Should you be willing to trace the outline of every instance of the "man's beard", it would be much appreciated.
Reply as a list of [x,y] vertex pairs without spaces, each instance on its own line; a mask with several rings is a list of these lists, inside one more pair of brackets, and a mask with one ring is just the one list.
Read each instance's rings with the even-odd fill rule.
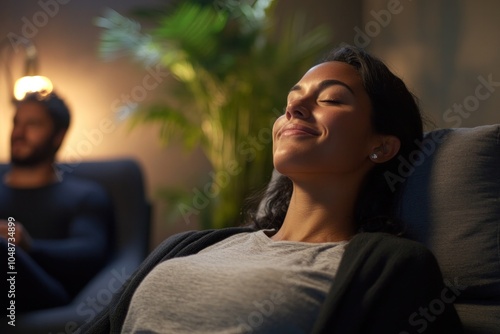
[[45,162],[53,160],[55,153],[57,149],[53,147],[52,142],[53,137],[44,142],[44,143],[33,148],[29,154],[25,156],[16,156],[11,153],[11,164],[18,167],[33,167]]

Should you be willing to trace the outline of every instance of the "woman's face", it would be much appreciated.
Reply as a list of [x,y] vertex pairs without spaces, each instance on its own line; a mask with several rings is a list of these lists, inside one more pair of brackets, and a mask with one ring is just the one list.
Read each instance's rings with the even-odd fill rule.
[[369,157],[376,146],[376,136],[371,123],[371,102],[365,90],[360,76],[354,67],[342,62],[333,61],[320,64],[310,69],[294,87],[289,92],[285,114],[277,119],[273,128],[273,154],[275,168],[280,172],[290,177],[295,174],[313,173],[344,174],[366,169],[372,166]]

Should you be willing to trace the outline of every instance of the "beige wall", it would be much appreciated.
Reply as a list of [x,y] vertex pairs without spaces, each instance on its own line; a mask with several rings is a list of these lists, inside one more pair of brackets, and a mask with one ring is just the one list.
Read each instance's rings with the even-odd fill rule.
[[500,21],[498,17],[500,10],[500,2],[493,0],[421,0],[417,1],[405,0],[365,0],[363,9],[364,27],[368,24],[375,25],[377,13],[388,10],[390,5],[395,14],[390,14],[390,19],[380,20],[385,26],[379,24],[379,34],[372,26],[370,49],[390,64],[405,80],[421,100],[422,109],[434,123],[436,127],[471,127],[486,124],[500,123],[500,67],[498,63],[500,56]]
[[325,25],[331,29],[332,37],[332,49],[340,41],[349,41],[353,39],[355,34],[353,27],[362,23],[362,16],[363,0],[314,0],[310,1],[298,0],[280,0],[277,5],[278,20],[285,16],[289,16],[295,13],[303,14],[306,18],[306,26],[312,28],[319,25]]

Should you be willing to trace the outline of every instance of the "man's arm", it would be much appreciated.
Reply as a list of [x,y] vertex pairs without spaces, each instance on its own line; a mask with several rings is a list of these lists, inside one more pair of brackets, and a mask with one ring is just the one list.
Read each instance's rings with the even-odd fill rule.
[[4,238],[10,242],[12,239],[12,243],[22,248],[27,252],[31,249],[32,239],[31,237],[22,224],[22,223],[15,221],[9,221],[4,219],[0,219],[0,237]]
[[81,200],[69,225],[68,237],[64,239],[32,239],[29,254],[51,275],[67,285],[71,291],[76,292],[105,264],[110,254],[110,233],[113,219],[111,202],[105,191],[98,187],[94,187]]

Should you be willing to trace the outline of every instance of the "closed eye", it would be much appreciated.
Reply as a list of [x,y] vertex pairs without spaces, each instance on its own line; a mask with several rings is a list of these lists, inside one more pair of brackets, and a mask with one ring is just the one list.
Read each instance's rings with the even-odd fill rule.
[[318,102],[335,105],[343,103],[339,100],[321,100]]

